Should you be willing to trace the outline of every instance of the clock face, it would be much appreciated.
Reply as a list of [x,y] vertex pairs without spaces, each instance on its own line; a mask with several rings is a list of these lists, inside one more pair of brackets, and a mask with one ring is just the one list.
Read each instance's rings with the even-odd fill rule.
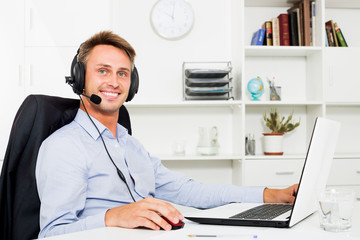
[[160,0],[153,6],[150,18],[151,24],[156,33],[165,39],[169,39],[173,40],[178,39],[184,36],[189,33],[193,25],[194,21],[194,15],[193,10],[189,3],[184,0]]

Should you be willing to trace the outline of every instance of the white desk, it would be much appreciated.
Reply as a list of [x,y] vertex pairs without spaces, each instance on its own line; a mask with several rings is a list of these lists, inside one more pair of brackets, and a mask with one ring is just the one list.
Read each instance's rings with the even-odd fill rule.
[[[158,240],[166,239],[168,240],[187,239],[192,240],[221,239],[254,239],[251,235],[257,235],[257,240],[280,240],[285,239],[298,240],[326,240],[340,240],[344,239],[349,240],[356,239],[360,239],[360,202],[357,200],[353,217],[353,227],[351,231],[338,233],[327,232],[319,228],[319,221],[317,213],[316,213],[291,228],[285,229],[249,227],[227,226],[208,225],[198,224],[185,220],[185,228],[178,230],[174,230],[169,232],[140,229],[106,228],[102,228],[47,238],[49,240],[97,240],[101,239],[112,240],[126,239],[137,240],[147,239]],[[191,238],[187,236],[189,234],[228,234],[226,238]],[[237,236],[232,236],[229,234],[237,234]]]

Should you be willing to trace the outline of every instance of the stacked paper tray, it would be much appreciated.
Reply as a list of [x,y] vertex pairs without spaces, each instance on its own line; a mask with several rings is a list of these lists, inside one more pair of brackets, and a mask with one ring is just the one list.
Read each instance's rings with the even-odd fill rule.
[[232,93],[231,80],[232,80],[230,76],[231,68],[226,66],[222,69],[204,68],[190,68],[184,69],[184,94],[185,100],[226,100],[232,97]]

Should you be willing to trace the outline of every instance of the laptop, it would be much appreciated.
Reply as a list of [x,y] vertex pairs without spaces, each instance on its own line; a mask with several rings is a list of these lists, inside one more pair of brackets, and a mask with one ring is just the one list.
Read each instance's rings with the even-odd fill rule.
[[[310,215],[318,209],[317,202],[317,198],[318,194],[321,190],[325,189],[327,180],[330,170],[335,149],[340,129],[340,123],[323,118],[318,117],[316,119],[303,167],[300,179],[298,191],[296,195],[294,204],[277,204],[255,203],[233,203],[211,209],[203,210],[197,210],[186,215],[185,218],[195,222],[207,224],[230,225],[266,227],[273,227],[284,228],[293,226]],[[267,212],[262,208],[270,208],[274,207],[279,209],[286,208],[275,217],[254,216],[248,213],[255,209],[260,208],[257,212],[263,213]],[[244,216],[238,216],[239,214]]]

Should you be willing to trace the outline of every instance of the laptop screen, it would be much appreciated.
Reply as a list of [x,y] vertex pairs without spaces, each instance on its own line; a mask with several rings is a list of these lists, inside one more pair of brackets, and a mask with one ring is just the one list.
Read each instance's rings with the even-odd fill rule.
[[317,210],[317,202],[318,194],[321,190],[325,189],[333,158],[340,129],[340,123],[323,118],[318,117],[315,122],[306,157],[299,184],[297,195],[294,203],[294,207],[290,217],[290,227],[292,226]]

